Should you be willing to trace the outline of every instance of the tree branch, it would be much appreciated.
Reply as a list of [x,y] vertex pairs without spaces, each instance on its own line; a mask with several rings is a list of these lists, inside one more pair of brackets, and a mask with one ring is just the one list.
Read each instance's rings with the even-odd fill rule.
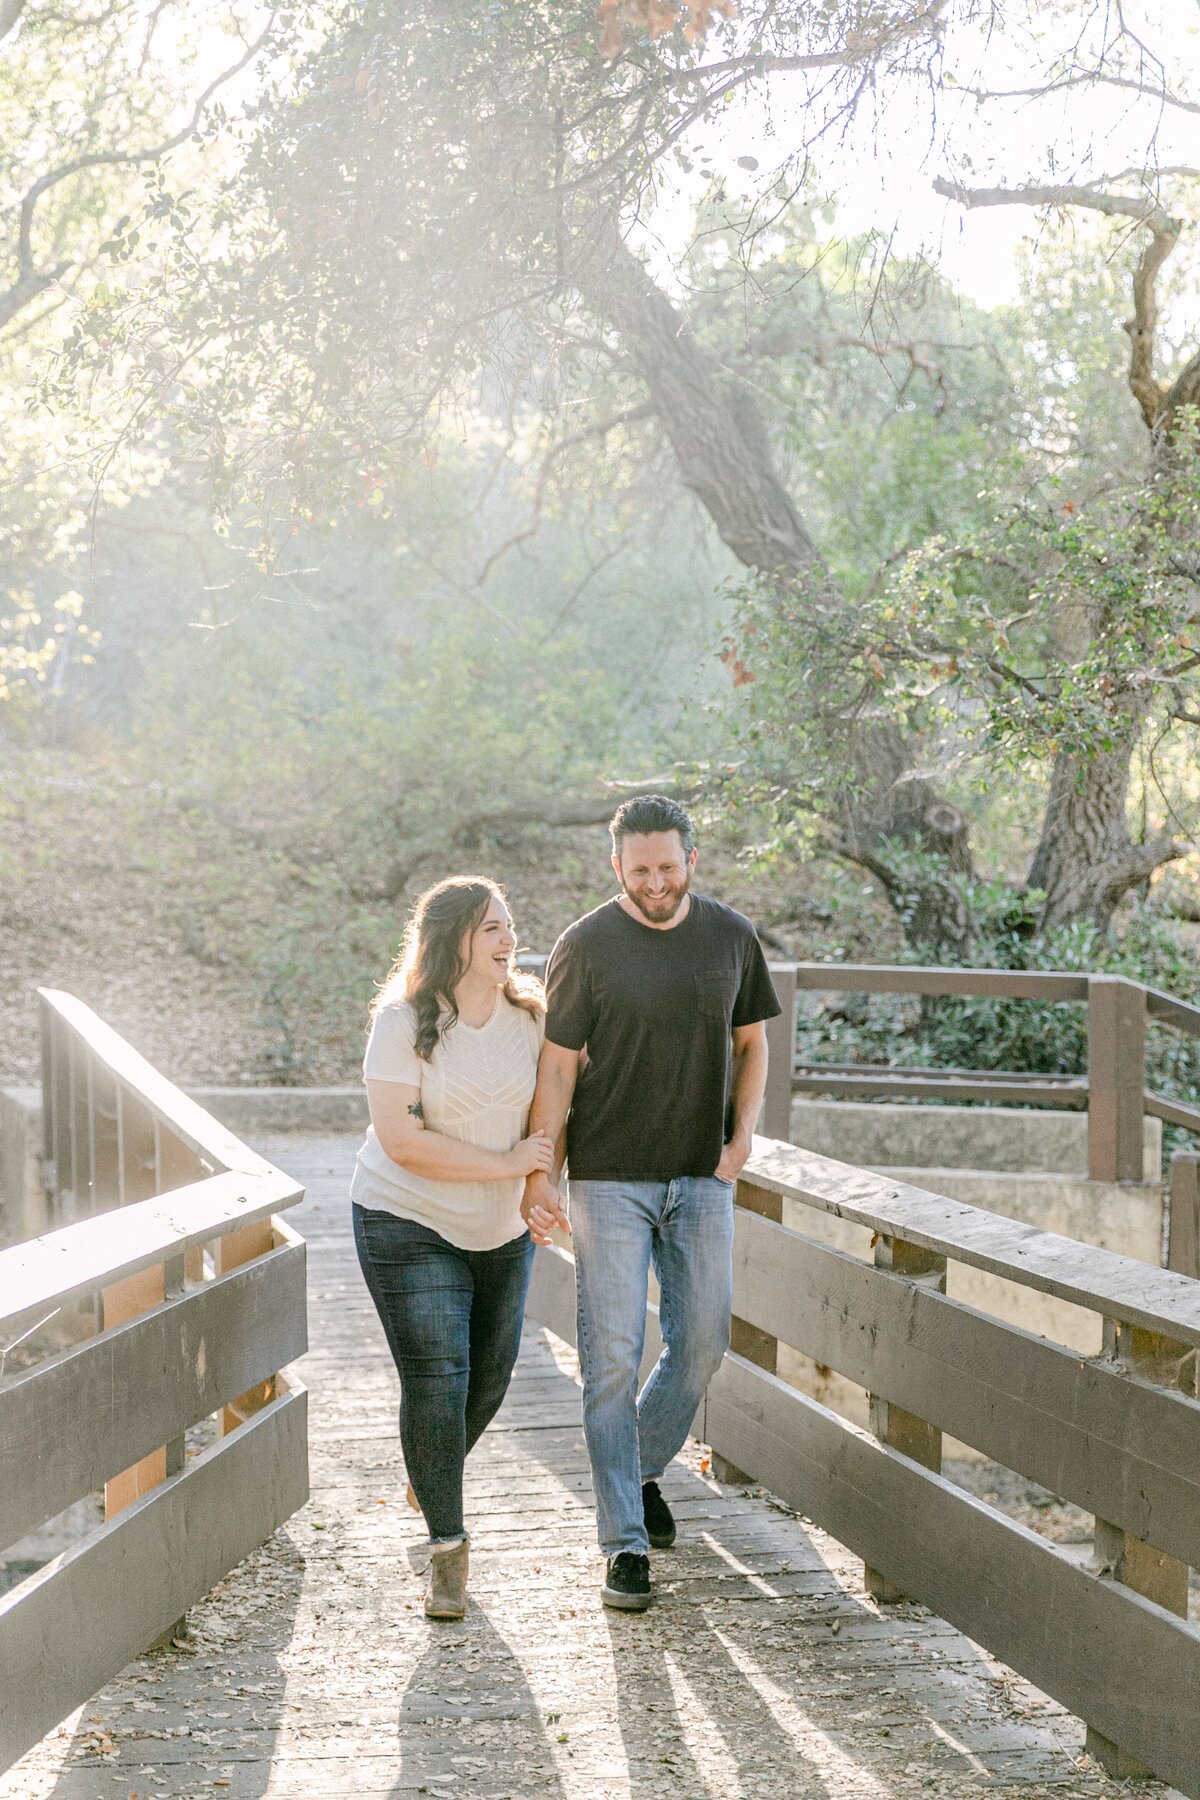
[[609,782],[603,798],[573,797],[559,804],[546,806],[500,807],[467,816],[451,827],[444,826],[413,841],[390,866],[379,889],[371,893],[373,898],[395,900],[424,861],[436,854],[444,854],[479,832],[534,826],[561,829],[607,824],[620,802],[646,794],[658,794],[684,800],[695,792],[695,783],[682,783],[675,779],[635,783]]
[[[1056,207],[1077,206],[1109,216],[1127,216],[1150,231],[1150,239],[1140,254],[1133,277],[1134,314],[1124,325],[1131,344],[1128,384],[1145,422],[1152,431],[1160,428],[1171,396],[1154,375],[1154,337],[1158,315],[1155,284],[1160,269],[1178,243],[1182,226],[1152,195],[1111,194],[1093,185],[1066,184],[1051,186],[1029,185],[1018,188],[973,188],[939,177],[932,182],[936,193],[955,200],[966,209],[1017,204]],[[1193,359],[1200,376],[1200,357]]]
[[511,535],[490,553],[476,578],[475,587],[482,587],[497,562],[510,550],[535,536],[539,529],[552,463],[579,444],[597,437],[602,438],[615,429],[654,415],[655,407],[647,401],[629,407],[586,426],[557,443],[550,446],[542,461],[537,478],[529,523]]
[[1128,384],[1141,409],[1147,427],[1154,430],[1163,410],[1167,392],[1154,375],[1154,338],[1158,315],[1155,285],[1159,269],[1178,244],[1179,222],[1169,221],[1170,230],[1155,224],[1136,266],[1133,279],[1134,314],[1123,326],[1129,336],[1131,345]]
[[27,0],[0,0],[0,42],[15,28],[24,10]]
[[[17,249],[19,278],[0,299],[0,326],[70,268],[70,262],[52,271],[37,271],[33,258],[32,235],[35,208],[44,194],[71,176],[91,168],[158,161],[193,135],[212,96],[246,67],[272,35],[275,14],[239,60],[213,79],[198,97],[186,124],[165,141],[142,150],[89,152],[43,174],[29,188],[20,202]],[[13,7],[17,0],[0,0],[0,27],[5,19],[4,7]]]
[[1017,98],[1044,98],[1062,91],[1084,85],[1107,86],[1134,92],[1168,106],[1193,114],[1200,114],[1200,103],[1170,93],[1165,86],[1155,87],[1131,77],[1112,75],[1098,70],[1080,72],[1039,86],[1006,90],[995,90],[956,86],[953,91],[978,101],[1003,100]]
[[1073,184],[1038,185],[1031,184],[1016,188],[1000,187],[973,188],[938,176],[932,183],[935,192],[944,197],[955,200],[967,210],[983,207],[1018,205],[1058,207],[1077,206],[1112,216],[1127,216],[1157,232],[1179,234],[1180,226],[1155,199],[1146,196],[1109,194],[1096,187]]
[[1189,853],[1193,846],[1165,834],[1131,846],[1126,853],[1115,861],[1105,873],[1105,889],[1115,904],[1132,888],[1144,881],[1160,867]]

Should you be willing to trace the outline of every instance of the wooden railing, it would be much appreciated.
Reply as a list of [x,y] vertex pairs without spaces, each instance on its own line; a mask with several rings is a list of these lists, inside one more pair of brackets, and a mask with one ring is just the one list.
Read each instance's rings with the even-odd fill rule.
[[[1200,1630],[1187,1622],[1189,1566],[1200,1565],[1200,1404],[1195,1397],[1200,1283],[787,1145],[758,1138],[737,1188],[733,1348],[711,1386],[696,1429],[717,1453],[865,1559],[868,1590],[883,1603],[908,1595],[924,1603],[1087,1721],[1090,1752],[1119,1776],[1149,1772],[1200,1798]],[[1089,1568],[939,1474],[943,1432],[1095,1515],[1095,1561]],[[1090,1359],[946,1297],[947,1262],[964,1263],[1089,1309],[1104,1320],[1105,1351]],[[781,1341],[857,1383],[872,1395],[869,1433],[789,1386],[774,1371]],[[569,1342],[575,1334],[573,1259],[551,1247],[537,1251],[528,1314]],[[828,1247],[783,1224],[785,1201],[853,1222],[874,1235],[873,1261]],[[656,1315],[648,1308],[648,1359],[657,1348]]]
[[[1200,1038],[1200,1007],[1118,975],[799,962],[772,965],[772,975],[783,1005],[783,1015],[768,1024],[772,1069],[763,1117],[764,1129],[773,1139],[789,1140],[792,1096],[824,1094],[843,1099],[895,1098],[959,1102],[982,1102],[1087,1111],[1089,1178],[1100,1181],[1141,1181],[1143,1174],[1144,1118],[1155,1117],[1200,1136],[1200,1107],[1169,1099],[1146,1087],[1146,1027],[1151,1020]],[[863,1064],[796,1063],[796,1004],[802,991],[1026,999],[1046,1003],[1083,1002],[1087,1009],[1087,1074],[1031,1074],[1023,1072],[901,1068]],[[1197,1222],[1197,1152],[1178,1151],[1171,1160],[1169,1267],[1195,1274],[1200,1272],[1200,1229]]]
[[[60,1227],[0,1253],[0,1351],[39,1349],[32,1366],[0,1373],[0,1549],[8,1547],[104,1485],[105,1522],[0,1599],[0,1767],[7,1766],[138,1653],[180,1630],[185,1610],[304,1503],[308,1496],[306,1392],[279,1372],[306,1349],[305,1242],[274,1214],[302,1199],[302,1190],[171,1085],[86,1007],[65,993],[42,991],[43,1107],[52,1216]],[[184,1434],[213,1417],[215,1440],[191,1454]]]

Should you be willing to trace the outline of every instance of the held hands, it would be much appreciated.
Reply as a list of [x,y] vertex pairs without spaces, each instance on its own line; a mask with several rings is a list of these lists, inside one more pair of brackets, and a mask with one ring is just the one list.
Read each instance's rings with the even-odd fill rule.
[[748,1158],[752,1147],[751,1136],[735,1134],[723,1148],[722,1154],[715,1171],[716,1178],[729,1182],[734,1182]]
[[521,1141],[508,1153],[512,1174],[527,1177],[537,1172],[550,1170],[554,1159],[554,1142],[545,1131],[538,1129]]
[[556,1226],[570,1234],[570,1225],[562,1204],[561,1195],[547,1173],[540,1170],[528,1175],[520,1210],[535,1244],[546,1245],[551,1242],[551,1231]]

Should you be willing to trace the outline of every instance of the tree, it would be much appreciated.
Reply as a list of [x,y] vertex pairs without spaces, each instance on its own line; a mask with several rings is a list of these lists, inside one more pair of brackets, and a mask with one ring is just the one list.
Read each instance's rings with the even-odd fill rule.
[[[732,21],[716,6],[688,6],[686,23],[671,4],[604,4],[601,36],[590,4],[407,5],[372,0],[306,12],[307,50],[263,91],[249,148],[213,218],[229,247],[184,278],[185,250],[177,251],[165,282],[116,299],[75,330],[62,366],[137,353],[151,374],[134,385],[133,417],[154,401],[205,455],[219,506],[249,497],[268,537],[287,533],[289,517],[329,516],[356,490],[382,494],[428,434],[479,402],[510,416],[533,404],[548,420],[538,496],[574,446],[654,425],[671,444],[682,476],[782,634],[795,621],[836,641],[854,623],[842,590],[785,480],[747,385],[705,353],[680,302],[648,273],[637,230],[668,160],[743,89],[767,93],[784,77],[806,84],[796,150],[746,226],[749,239],[764,230],[764,206],[779,206],[778,179],[801,181],[806,154],[852,120],[869,91],[894,95],[920,81],[942,106],[952,105],[941,70],[949,48],[981,23],[976,7],[935,0],[814,6],[757,0]],[[856,704],[848,716],[847,779],[828,795],[802,795],[823,813],[834,847],[876,873],[916,939],[960,945],[972,929],[965,895],[975,871],[966,815],[944,792],[919,710]],[[1130,755],[1148,718],[1127,701],[1114,741],[1056,763],[1036,874],[1058,916],[1103,908],[1146,874],[1147,852],[1135,856],[1123,818]],[[1121,37],[1114,44],[1086,29],[1060,52],[1053,38],[1073,9],[1039,9],[1037,25],[1049,38],[1036,92],[1053,97],[1065,84],[1157,95],[1164,106],[1192,106]],[[1139,172],[1143,225],[1156,249],[1138,262],[1134,361],[1145,393],[1154,281],[1168,236],[1152,170]],[[1098,887],[1057,876],[1099,851],[1107,873]],[[1052,183],[1022,197],[1069,201],[1077,195]],[[1095,188],[1116,213],[1121,188]],[[954,105],[977,96],[959,77]]]
[[[116,229],[127,247],[138,245],[130,225],[134,213],[153,215],[161,163],[174,152],[194,153],[201,134],[224,121],[221,97],[269,42],[269,24],[252,4],[227,6],[214,33],[198,0],[112,0],[61,7],[41,0],[0,0],[0,134],[6,147],[0,183],[0,539],[5,565],[0,609],[0,697],[9,720],[32,703],[63,691],[73,665],[91,661],[96,636],[84,603],[96,514],[96,490],[83,471],[89,443],[76,417],[29,417],[29,372],[55,335],[62,310],[104,298],[111,264],[105,248]],[[133,469],[109,469],[105,497],[116,508],[156,476],[143,447]]]

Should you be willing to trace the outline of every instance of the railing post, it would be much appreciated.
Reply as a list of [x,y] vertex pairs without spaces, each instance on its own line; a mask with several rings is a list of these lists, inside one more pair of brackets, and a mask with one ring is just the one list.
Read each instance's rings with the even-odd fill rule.
[[1169,1196],[1168,1269],[1200,1279],[1200,1153],[1178,1150],[1171,1158]]
[[1146,1003],[1144,987],[1119,975],[1093,975],[1088,977],[1088,1122],[1089,1178],[1100,1182],[1141,1181],[1143,1177]]
[[[1188,1618],[1189,1572],[1187,1565],[1122,1529],[1097,1517],[1094,1536],[1094,1561],[1097,1572],[1112,1578],[1176,1615]],[[1188,1345],[1153,1331],[1106,1319],[1104,1324],[1105,1354],[1134,1377],[1191,1394],[1196,1392],[1196,1354]],[[1154,1772],[1088,1724],[1085,1749],[1113,1777],[1124,1780],[1149,1778]]]
[[[103,1289],[100,1329],[108,1329],[161,1305],[166,1297],[164,1264],[156,1264]],[[104,1488],[104,1518],[109,1521],[164,1480],[168,1472],[166,1447],[152,1451],[135,1464],[106,1480]],[[130,1404],[137,1405],[137,1394],[129,1395]]]
[[[115,1087],[115,1171],[120,1204],[129,1204],[153,1197],[156,1191],[154,1158],[155,1122],[148,1110],[129,1092]],[[162,1304],[167,1293],[167,1274],[163,1264],[154,1265],[107,1287],[102,1294],[100,1329],[107,1329]],[[169,1472],[166,1446],[156,1450],[105,1482],[105,1517],[109,1520],[163,1481]],[[131,1395],[131,1403],[136,1404],[137,1395]]]
[[[942,1432],[927,1421],[873,1393],[869,1397],[871,1431],[881,1442],[937,1473],[941,1470]],[[875,1246],[874,1266],[943,1294],[946,1289],[946,1256],[896,1237],[879,1236]],[[909,1597],[878,1570],[864,1564],[864,1581],[867,1592],[880,1604],[897,1604]]]
[[[777,1368],[778,1339],[734,1315],[731,1319],[730,1350],[774,1374]],[[735,1185],[735,1206],[780,1223],[783,1216],[783,1200],[779,1194],[759,1187],[744,1179],[739,1179]],[[753,1477],[713,1450],[712,1455],[713,1473],[717,1480],[733,1484],[749,1482]]]
[[769,1056],[768,1077],[762,1116],[762,1127],[765,1135],[782,1142],[790,1142],[795,1045],[797,981],[795,964],[771,965],[770,971],[782,1009],[780,1015],[768,1021],[766,1029]]
[[[213,1247],[214,1271],[218,1277],[270,1251],[274,1244],[273,1224],[269,1218],[228,1232],[217,1239]],[[225,1405],[219,1417],[220,1430],[222,1437],[235,1430],[253,1413],[268,1405],[277,1395],[275,1376],[270,1376]]]

